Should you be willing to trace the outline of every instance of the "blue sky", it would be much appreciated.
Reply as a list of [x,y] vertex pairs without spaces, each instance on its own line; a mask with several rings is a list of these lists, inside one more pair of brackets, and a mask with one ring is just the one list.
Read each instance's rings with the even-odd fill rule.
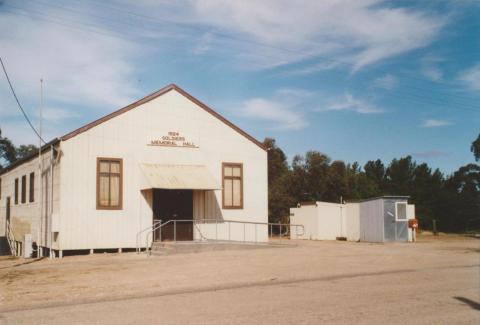
[[[38,119],[39,78],[45,79],[45,139],[53,138],[128,104],[170,83],[175,83],[257,138],[273,137],[290,158],[310,150],[318,150],[335,159],[364,164],[367,160],[380,158],[385,161],[408,155],[448,174],[474,159],[468,148],[480,131],[480,1],[385,1],[369,0],[347,1],[178,1],[116,1],[96,3],[90,1],[0,0],[0,52],[21,100],[34,122]],[[0,129],[17,144],[38,143],[20,115],[3,77],[0,81]]]

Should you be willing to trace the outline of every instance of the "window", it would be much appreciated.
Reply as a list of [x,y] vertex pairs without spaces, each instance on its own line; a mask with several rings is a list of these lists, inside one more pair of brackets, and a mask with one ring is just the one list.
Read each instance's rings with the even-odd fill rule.
[[30,172],[29,187],[29,202],[34,202],[34,186],[35,176],[33,171],[31,174]]
[[14,200],[15,204],[18,204],[18,178],[15,179],[14,195]]
[[21,179],[21,204],[26,203],[26,184],[27,186],[26,179],[26,175],[23,175]]
[[122,209],[122,159],[110,158],[97,158],[97,209]]
[[243,165],[239,163],[222,163],[223,194],[223,198],[222,203],[224,209],[243,209]]
[[406,221],[407,219],[407,204],[403,202],[397,202],[396,205],[396,220],[399,221]]

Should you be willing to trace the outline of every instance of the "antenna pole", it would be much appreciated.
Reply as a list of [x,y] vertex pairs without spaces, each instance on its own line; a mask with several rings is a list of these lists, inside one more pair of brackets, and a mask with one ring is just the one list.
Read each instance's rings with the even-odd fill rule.
[[43,120],[42,122],[43,116],[43,78],[40,79],[40,95],[39,118],[39,135],[40,133],[39,142],[38,154],[39,164],[39,189],[40,193],[39,198],[40,199],[39,204],[40,228],[40,233],[39,233],[37,249],[39,250],[39,257],[43,256],[43,248],[39,246],[41,246],[43,242],[43,233],[42,229],[44,229],[43,216],[43,199],[44,201],[43,194],[43,161],[41,156],[42,140],[42,128]]

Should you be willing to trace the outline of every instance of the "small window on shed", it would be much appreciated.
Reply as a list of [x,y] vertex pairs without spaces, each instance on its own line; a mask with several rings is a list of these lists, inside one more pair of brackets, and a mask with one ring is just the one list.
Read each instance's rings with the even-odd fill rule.
[[403,202],[397,202],[396,205],[396,220],[401,221],[406,221],[407,219],[407,204]]

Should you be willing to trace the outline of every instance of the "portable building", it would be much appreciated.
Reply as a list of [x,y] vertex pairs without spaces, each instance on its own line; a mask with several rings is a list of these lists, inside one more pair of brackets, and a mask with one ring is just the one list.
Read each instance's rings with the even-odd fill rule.
[[[50,249],[61,252],[65,250],[135,248],[138,244],[138,234],[143,247],[148,244],[148,237],[142,231],[159,221],[180,220],[194,220],[201,221],[194,227],[193,222],[179,230],[176,239],[192,239],[199,236],[220,239],[251,241],[268,241],[268,203],[267,152],[261,143],[176,85],[170,85],[150,95],[48,143],[41,148],[41,154],[36,153],[11,165],[0,173],[0,237],[8,232],[19,241],[27,234],[31,234],[33,242],[42,249]],[[169,239],[173,232],[165,227],[162,239]],[[227,226],[222,220],[232,221]]]
[[408,227],[408,220],[415,218],[415,212],[414,205],[408,205],[408,196],[383,196],[360,201],[341,204],[322,202],[315,202],[301,203],[296,207],[290,209],[290,223],[304,225],[304,233],[297,236],[292,230],[292,238],[301,239],[326,240],[334,240],[341,237],[351,241],[383,242],[394,241],[412,241],[412,231]]

